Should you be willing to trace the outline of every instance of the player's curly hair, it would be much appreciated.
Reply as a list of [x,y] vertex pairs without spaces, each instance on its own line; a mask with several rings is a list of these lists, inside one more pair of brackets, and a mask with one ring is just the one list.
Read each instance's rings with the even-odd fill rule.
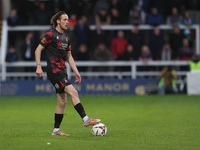
[[56,28],[57,24],[57,20],[58,20],[62,19],[60,17],[64,14],[66,14],[66,12],[62,11],[57,12],[53,17],[52,15],[52,17],[50,21],[50,22],[53,26],[53,28]]

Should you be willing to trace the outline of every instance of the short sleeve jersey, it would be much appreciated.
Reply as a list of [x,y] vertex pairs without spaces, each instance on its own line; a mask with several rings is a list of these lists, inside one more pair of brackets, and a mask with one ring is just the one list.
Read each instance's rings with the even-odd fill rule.
[[42,39],[40,43],[44,48],[45,46],[47,57],[47,72],[51,73],[66,72],[66,66],[65,64],[66,60],[66,55],[67,51],[71,51],[70,39],[69,38],[67,34],[65,33],[62,34],[55,29],[52,29],[47,32],[46,33]]

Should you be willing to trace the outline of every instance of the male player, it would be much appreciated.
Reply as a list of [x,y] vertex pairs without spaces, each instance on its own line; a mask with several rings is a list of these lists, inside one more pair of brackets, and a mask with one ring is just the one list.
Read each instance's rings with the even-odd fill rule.
[[75,82],[81,82],[81,77],[78,71],[73,58],[71,54],[71,49],[70,40],[68,36],[64,31],[68,29],[68,16],[64,11],[60,11],[54,15],[51,19],[51,23],[54,28],[47,32],[36,49],[35,56],[37,68],[36,72],[37,76],[41,77],[43,76],[43,72],[40,59],[41,57],[41,52],[45,47],[47,55],[47,74],[48,78],[51,82],[55,88],[57,94],[57,98],[58,102],[55,114],[55,119],[54,128],[51,135],[55,135],[70,136],[64,133],[60,130],[60,125],[62,121],[65,108],[67,100],[67,93],[70,97],[74,107],[79,114],[83,120],[84,126],[94,125],[101,121],[98,119],[93,119],[87,116],[81,103],[76,89],[74,87],[70,82],[67,75],[65,61],[67,60],[70,66],[74,72],[76,78]]

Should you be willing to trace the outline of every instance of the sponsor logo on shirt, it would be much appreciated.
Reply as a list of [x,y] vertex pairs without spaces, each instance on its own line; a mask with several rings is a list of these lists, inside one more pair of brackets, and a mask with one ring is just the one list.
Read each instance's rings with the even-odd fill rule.
[[67,50],[68,44],[57,42],[57,47],[58,49]]

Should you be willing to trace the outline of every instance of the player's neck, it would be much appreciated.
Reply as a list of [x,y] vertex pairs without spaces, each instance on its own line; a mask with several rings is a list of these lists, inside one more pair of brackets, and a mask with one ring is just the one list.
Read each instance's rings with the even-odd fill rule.
[[58,25],[55,29],[60,33],[63,34],[64,33],[64,29],[63,31]]

